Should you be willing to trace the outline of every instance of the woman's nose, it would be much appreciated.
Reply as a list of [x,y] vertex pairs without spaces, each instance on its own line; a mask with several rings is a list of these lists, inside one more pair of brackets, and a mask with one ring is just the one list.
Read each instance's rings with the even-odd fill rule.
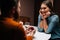
[[44,12],[44,9],[41,9],[42,12]]

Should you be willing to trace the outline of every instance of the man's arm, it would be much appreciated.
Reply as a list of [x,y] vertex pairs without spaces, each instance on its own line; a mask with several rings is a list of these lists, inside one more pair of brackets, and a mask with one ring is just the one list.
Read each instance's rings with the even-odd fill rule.
[[27,36],[25,32],[22,24],[19,25],[21,32],[22,30],[22,34],[21,34],[24,40],[33,40],[33,36]]

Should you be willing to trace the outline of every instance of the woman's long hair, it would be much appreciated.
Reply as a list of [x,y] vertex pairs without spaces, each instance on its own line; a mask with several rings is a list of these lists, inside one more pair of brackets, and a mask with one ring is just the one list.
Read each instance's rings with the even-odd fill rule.
[[47,6],[50,10],[51,14],[52,15],[50,16],[55,15],[54,9],[51,1],[45,0],[47,1],[44,1],[40,4],[44,4],[47,5]]

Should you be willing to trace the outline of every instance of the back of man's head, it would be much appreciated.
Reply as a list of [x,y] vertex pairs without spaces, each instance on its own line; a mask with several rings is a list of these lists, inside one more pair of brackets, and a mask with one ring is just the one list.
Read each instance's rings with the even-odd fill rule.
[[3,16],[8,16],[9,15],[9,11],[11,11],[11,10],[15,5],[16,7],[16,0],[0,0],[0,2],[1,12]]

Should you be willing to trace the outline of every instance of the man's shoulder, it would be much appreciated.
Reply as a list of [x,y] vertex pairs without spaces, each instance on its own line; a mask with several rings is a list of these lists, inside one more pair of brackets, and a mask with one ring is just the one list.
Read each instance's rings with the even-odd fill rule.
[[2,21],[3,25],[9,28],[13,28],[18,26],[19,24],[19,23],[13,20],[5,20],[7,21]]
[[20,24],[17,22],[12,20],[10,23],[12,26],[18,26]]

